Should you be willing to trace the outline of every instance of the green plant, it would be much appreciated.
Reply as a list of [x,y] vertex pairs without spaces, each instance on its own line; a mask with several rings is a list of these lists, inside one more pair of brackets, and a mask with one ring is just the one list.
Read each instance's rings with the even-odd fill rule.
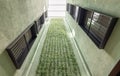
[[38,68],[36,72],[36,76],[80,76],[80,71],[79,69],[76,61],[75,58],[72,47],[70,43],[70,41],[68,37],[67,36],[66,30],[65,28],[63,19],[59,18],[55,19],[51,19],[50,25],[48,30],[47,34],[43,47],[41,55],[39,64]]

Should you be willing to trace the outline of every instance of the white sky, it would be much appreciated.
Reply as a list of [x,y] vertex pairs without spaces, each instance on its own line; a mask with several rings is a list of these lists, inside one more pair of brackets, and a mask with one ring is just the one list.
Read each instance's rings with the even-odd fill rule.
[[66,0],[49,0],[48,16],[50,17],[53,16],[65,16],[66,4]]
[[66,0],[49,0],[49,4],[66,4]]

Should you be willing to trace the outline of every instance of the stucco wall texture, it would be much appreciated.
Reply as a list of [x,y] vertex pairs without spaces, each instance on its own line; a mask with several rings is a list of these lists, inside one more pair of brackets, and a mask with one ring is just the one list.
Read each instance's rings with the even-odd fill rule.
[[[67,12],[66,14],[66,20],[70,26],[73,31],[75,35],[75,38],[78,44],[80,49],[81,49],[82,54],[83,54],[89,68],[93,76],[108,76],[112,69],[116,64],[119,61],[120,57],[120,39],[119,41],[120,37],[120,19],[118,19],[118,20],[110,37],[104,49],[99,49],[86,34],[72,18]],[[119,18],[120,17],[120,9],[119,11],[120,5],[120,1],[118,0],[113,0],[115,1],[111,0],[67,0],[67,3],[71,3],[72,4],[77,5],[84,8],[91,9],[104,13],[110,15],[115,16]]]
[[20,33],[30,25],[35,20],[42,15],[42,14],[46,9],[45,10],[46,6],[46,0],[0,0],[0,76],[14,76],[14,75],[16,72],[16,70],[14,66],[5,49],[19,34],[20,36]]

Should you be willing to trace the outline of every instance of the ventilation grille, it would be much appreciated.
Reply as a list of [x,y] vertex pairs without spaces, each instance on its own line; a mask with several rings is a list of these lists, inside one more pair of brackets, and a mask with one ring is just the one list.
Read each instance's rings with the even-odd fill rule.
[[45,13],[41,15],[43,16],[40,17],[40,21],[39,19],[41,25],[44,24],[45,18]]
[[48,12],[46,10],[45,14],[45,18],[49,17],[48,16]]
[[37,26],[37,32],[39,32],[43,25],[45,21],[45,18],[47,18],[47,11],[43,13],[41,17],[37,20],[35,22]]
[[24,36],[23,36],[15,43],[13,43],[15,44],[10,47],[8,49],[7,47],[8,53],[13,61],[16,67],[16,68],[20,68],[20,67],[22,64],[25,57],[25,55],[28,51],[28,50],[25,40]]
[[27,30],[29,31],[26,33],[25,32],[25,36],[27,43],[31,43],[30,42],[32,38],[32,35],[31,30]]
[[24,61],[26,56],[27,56],[28,53],[36,37],[36,33],[37,35],[35,27],[37,26],[33,24],[32,26],[27,28],[20,36],[15,39],[17,40],[15,40],[8,46],[6,50],[8,51],[8,53],[12,60],[15,65],[16,68],[19,69]]

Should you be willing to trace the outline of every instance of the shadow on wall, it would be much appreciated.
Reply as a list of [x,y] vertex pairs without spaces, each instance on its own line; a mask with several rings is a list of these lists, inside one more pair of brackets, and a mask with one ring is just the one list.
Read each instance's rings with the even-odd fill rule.
[[118,61],[120,58],[120,19],[119,19],[115,26],[111,35],[107,43],[105,48],[106,52],[112,56],[113,58],[114,59]]
[[[3,75],[1,76],[5,75],[3,76],[14,76],[14,74],[16,71],[16,69],[11,60],[6,50],[0,55],[0,76]],[[1,72],[1,70],[2,70],[2,71]],[[5,74],[6,72],[6,75]]]

